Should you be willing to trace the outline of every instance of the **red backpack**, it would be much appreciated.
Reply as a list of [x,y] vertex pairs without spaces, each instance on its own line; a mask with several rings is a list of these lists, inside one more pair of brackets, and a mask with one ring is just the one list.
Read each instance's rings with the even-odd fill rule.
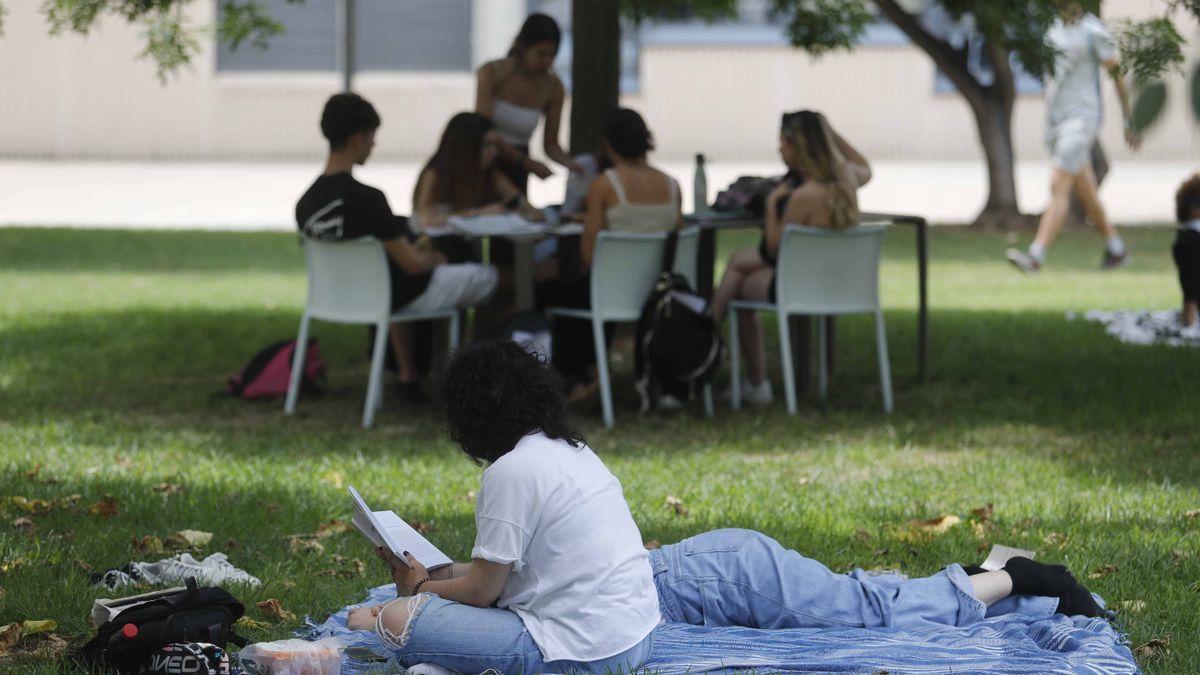
[[[287,395],[296,344],[296,340],[282,340],[268,346],[255,355],[236,376],[229,379],[228,390],[231,395],[249,400]],[[319,381],[323,378],[326,367],[320,356],[319,346],[315,338],[309,338],[305,357],[304,370],[301,381],[302,393],[320,393]]]

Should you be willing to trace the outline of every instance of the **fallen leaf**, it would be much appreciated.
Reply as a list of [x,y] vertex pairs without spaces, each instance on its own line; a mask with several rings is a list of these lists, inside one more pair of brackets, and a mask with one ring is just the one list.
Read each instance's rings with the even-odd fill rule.
[[52,619],[47,619],[43,620],[28,620],[22,621],[21,626],[22,635],[30,635],[55,630],[57,627],[57,622]]
[[165,497],[172,496],[180,493],[183,489],[183,485],[167,482],[163,482],[154,486],[153,489]]
[[271,624],[251,618],[247,616],[243,616],[234,623],[236,628],[240,628],[248,631],[252,630],[263,631],[272,628]]
[[293,554],[304,552],[314,552],[320,554],[325,552],[324,545],[314,539],[310,539],[294,536],[288,538],[288,543],[289,552]]
[[1140,613],[1146,608],[1147,604],[1145,601],[1139,600],[1132,600],[1128,601],[1121,601],[1114,604],[1114,609],[1121,612]]
[[1177,567],[1190,558],[1190,555],[1185,551],[1178,549],[1172,550],[1172,559],[1173,565]]
[[228,549],[234,549],[239,547],[239,542],[233,538],[229,538],[225,543],[225,547]]
[[337,575],[337,570],[333,569],[327,569],[318,571],[316,575],[320,577],[333,577]]
[[1184,513],[1184,516],[1189,519],[1194,519],[1200,516],[1200,509],[1192,509]]
[[23,496],[14,496],[9,499],[9,502],[28,513],[36,515],[43,515],[49,513],[54,506],[52,502],[44,499],[35,498],[31,499]]
[[94,569],[93,565],[85,561],[77,558],[74,562],[77,567],[86,572],[90,572]]
[[294,581],[285,579],[278,582],[280,587],[286,590],[293,589],[296,585]]
[[869,542],[872,536],[870,532],[864,529],[857,529],[853,535],[855,539],[864,542]]
[[1102,579],[1111,575],[1119,570],[1118,566],[1114,564],[1106,564],[1097,568],[1087,575],[1089,579]]
[[15,529],[26,532],[32,532],[37,529],[31,518],[25,517],[18,517],[11,522],[11,526]]
[[465,501],[474,502],[476,499],[476,491],[467,491],[461,498]]
[[689,515],[689,511],[686,507],[681,499],[672,495],[667,495],[666,500],[666,505],[674,510],[675,515],[682,517],[686,517]]
[[340,489],[344,488],[344,478],[341,472],[336,470],[330,470],[324,474],[323,479],[337,488]]
[[315,535],[318,538],[327,538],[350,530],[350,525],[343,521],[338,519],[333,519],[320,525],[317,529]]
[[31,480],[36,479],[42,467],[42,463],[38,463],[32,470],[25,472],[25,477]]
[[351,569],[356,576],[364,576],[366,568],[365,562],[360,559],[353,559],[350,563]]
[[657,540],[649,540],[644,543],[644,548],[647,550],[655,550],[661,548],[661,543]]
[[279,511],[281,507],[276,504],[268,504],[264,506],[264,511],[269,515],[275,515]]
[[9,649],[16,645],[20,639],[22,634],[21,623],[10,623],[0,627],[0,656],[6,655]]
[[24,559],[17,558],[15,559],[0,562],[0,573],[4,573],[6,574],[28,564]]
[[1134,652],[1141,660],[1148,660],[1156,658],[1162,655],[1166,652],[1170,642],[1170,635],[1162,636],[1164,637],[1151,639],[1135,648]]
[[1057,532],[1051,532],[1043,538],[1044,543],[1048,546],[1060,548],[1065,547],[1068,541],[1066,536]]
[[89,513],[108,518],[114,517],[119,514],[119,508],[118,501],[113,497],[107,495],[102,499],[89,507]]
[[420,521],[412,521],[408,523],[415,531],[421,534],[425,534],[433,531],[434,529],[431,525],[424,523]]
[[908,522],[908,527],[924,532],[938,534],[944,533],[951,527],[955,526],[961,522],[961,518],[956,515],[950,514],[927,520],[914,519]]
[[256,607],[263,615],[285,621],[292,621],[296,618],[293,613],[284,609],[278,599],[271,599],[261,601],[256,603]]
[[4,598],[6,594],[6,590],[2,587],[0,587],[0,599]]
[[68,640],[56,634],[51,633],[45,636],[34,650],[29,654],[36,659],[50,661],[57,661],[67,652],[70,646]]
[[195,530],[185,529],[176,532],[168,537],[163,543],[170,548],[189,548],[193,547],[198,548],[206,546],[210,543],[213,536],[212,532],[207,532]]
[[152,535],[145,535],[139,539],[135,537],[132,540],[132,545],[135,550],[139,552],[150,553],[161,553],[165,550],[163,541],[159,537]]
[[133,460],[129,457],[118,454],[114,456],[114,463],[119,467],[124,469],[128,469],[133,467]]
[[991,519],[994,511],[993,503],[989,503],[984,506],[972,509],[971,510],[972,515],[981,522],[985,522]]
[[807,476],[802,476],[797,479],[797,484],[800,486],[805,486],[811,483],[811,479]]

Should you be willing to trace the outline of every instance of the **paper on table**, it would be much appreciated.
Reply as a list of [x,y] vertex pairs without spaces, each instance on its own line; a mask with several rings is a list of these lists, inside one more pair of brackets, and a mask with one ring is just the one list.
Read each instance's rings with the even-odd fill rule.
[[997,571],[1003,568],[1006,562],[1013,557],[1024,557],[1032,560],[1036,554],[1032,551],[1000,545],[994,545],[987,558],[980,566],[982,569],[989,571]]
[[509,213],[479,216],[469,218],[451,217],[448,221],[453,228],[468,235],[477,237],[528,234],[544,231],[544,226],[532,223],[519,215]]

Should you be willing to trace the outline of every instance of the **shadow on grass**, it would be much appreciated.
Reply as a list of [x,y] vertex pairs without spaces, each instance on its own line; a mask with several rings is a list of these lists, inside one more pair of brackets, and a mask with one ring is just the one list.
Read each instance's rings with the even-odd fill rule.
[[[1200,360],[1186,349],[1121,345],[1094,324],[1068,321],[1060,314],[1044,312],[934,311],[930,383],[915,384],[915,319],[909,311],[888,313],[890,347],[897,390],[896,414],[882,417],[870,321],[865,318],[846,318],[839,323],[837,363],[828,403],[805,399],[799,417],[787,417],[780,402],[768,412],[733,412],[719,404],[717,419],[696,424],[695,413],[649,425],[634,415],[629,355],[617,356],[618,429],[608,436],[622,440],[632,432],[653,439],[659,431],[684,426],[702,443],[704,431],[723,438],[743,432],[752,420],[762,438],[804,443],[821,434],[872,432],[887,423],[909,441],[952,449],[972,442],[1014,447],[1061,442],[1074,447],[1082,469],[1111,473],[1116,480],[1140,480],[1127,466],[1131,461],[1155,474],[1195,483],[1200,472],[1193,462],[1180,466],[1179,452],[1200,442],[1191,395],[1200,376]],[[441,423],[433,406],[402,410],[385,387],[385,407],[374,431],[357,431],[366,382],[366,340],[361,327],[318,324],[315,332],[332,371],[324,397],[302,399],[297,420],[283,417],[280,401],[245,402],[219,395],[224,383],[259,347],[294,334],[296,317],[288,311],[214,311],[183,309],[100,312],[42,316],[0,328],[0,347],[7,356],[0,366],[0,389],[9,422],[22,424],[88,422],[101,435],[108,428],[190,431],[218,438],[233,432],[258,447],[254,439],[298,440],[349,435],[366,443],[397,437],[438,439]],[[594,404],[578,408],[586,424],[595,424]],[[774,359],[776,345],[768,341],[768,354]]]

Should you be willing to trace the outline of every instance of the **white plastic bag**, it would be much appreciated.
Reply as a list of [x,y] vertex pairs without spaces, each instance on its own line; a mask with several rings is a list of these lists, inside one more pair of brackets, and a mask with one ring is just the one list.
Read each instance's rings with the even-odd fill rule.
[[315,642],[293,639],[270,642],[255,643],[243,648],[238,655],[242,666],[249,675],[340,675],[342,644],[335,638],[324,638]]

